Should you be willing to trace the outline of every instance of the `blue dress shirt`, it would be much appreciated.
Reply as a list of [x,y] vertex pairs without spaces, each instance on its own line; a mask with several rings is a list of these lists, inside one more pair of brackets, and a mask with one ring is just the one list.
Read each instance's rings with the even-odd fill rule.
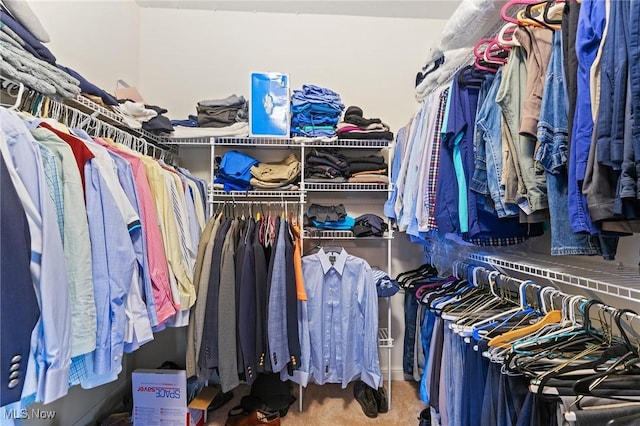
[[378,316],[377,293],[370,266],[365,260],[348,254],[343,248],[340,253],[332,252],[327,253],[321,248],[318,253],[303,257],[302,261],[304,279],[308,300],[298,302],[301,304],[299,325],[301,345],[301,370],[294,372],[293,380],[305,386],[310,379],[318,384],[331,383],[341,383],[343,388],[347,388],[348,383],[359,378],[370,386],[376,389],[381,386],[382,377],[379,365],[378,348]]
[[71,321],[68,282],[62,243],[54,206],[46,187],[40,151],[29,130],[20,118],[4,108],[0,108],[0,128],[7,141],[0,140],[3,155],[9,169],[14,171],[22,189],[19,193],[28,216],[32,250],[31,255],[31,269],[40,305],[41,316],[35,330],[36,342],[35,348],[32,339],[32,354],[37,374],[37,384],[34,383],[33,370],[28,370],[23,391],[24,396],[35,394],[36,401],[48,403],[67,394],[71,347]]

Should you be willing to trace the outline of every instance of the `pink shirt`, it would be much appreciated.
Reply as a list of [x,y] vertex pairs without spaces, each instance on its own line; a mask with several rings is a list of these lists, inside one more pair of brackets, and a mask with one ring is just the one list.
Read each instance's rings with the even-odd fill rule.
[[155,326],[161,324],[174,315],[178,310],[173,301],[167,263],[164,248],[164,244],[158,223],[159,223],[154,202],[142,160],[136,155],[120,149],[109,144],[98,138],[94,138],[98,143],[122,157],[131,164],[138,195],[138,199],[146,240],[148,262],[153,290],[153,298],[159,324],[151,324]]

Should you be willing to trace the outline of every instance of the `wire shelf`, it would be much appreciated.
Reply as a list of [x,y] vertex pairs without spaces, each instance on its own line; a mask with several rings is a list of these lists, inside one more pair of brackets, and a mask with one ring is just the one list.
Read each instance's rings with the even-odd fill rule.
[[306,191],[325,191],[329,192],[342,191],[356,191],[379,192],[388,192],[390,188],[388,184],[353,183],[325,183],[305,182],[304,186]]
[[286,147],[293,146],[300,146],[300,144],[296,143],[293,139],[287,138],[252,137],[243,138],[225,137],[215,138],[214,145],[237,146],[243,145],[254,146],[282,146]]
[[223,190],[214,190],[209,192],[209,203],[214,203],[218,201],[217,199],[224,200],[230,200],[235,199],[239,201],[243,199],[251,198],[252,199],[265,199],[269,198],[274,199],[288,199],[295,198],[299,199],[301,196],[301,191],[255,191],[257,190],[249,191],[235,191],[227,192]]
[[316,141],[304,141],[304,147],[321,148],[325,148],[329,147],[336,148],[348,148],[381,149],[389,147],[392,141],[386,140],[369,140],[347,139],[337,139],[339,140],[327,141],[320,140]]
[[388,328],[379,328],[378,332],[379,346],[381,348],[392,348],[394,339],[389,336]]
[[116,113],[100,105],[81,95],[77,95],[75,98],[65,101],[65,103],[72,104],[70,105],[76,107],[80,106],[85,108],[77,108],[82,109],[89,110],[90,113],[95,112],[99,113],[103,118],[106,118],[113,122],[121,125],[125,125],[121,117]]
[[214,138],[209,136],[203,136],[199,137],[184,137],[180,138],[166,137],[161,137],[159,140],[162,144],[169,145],[185,146],[186,145],[207,146],[211,145]]
[[385,232],[381,237],[374,236],[362,237],[356,237],[351,230],[304,230],[304,238],[311,240],[373,240],[389,240],[394,238]]
[[481,262],[507,270],[520,272],[531,276],[546,279],[556,283],[565,284],[617,297],[635,302],[640,301],[640,278],[637,271],[630,268],[623,268],[615,271],[608,271],[597,267],[601,264],[586,260],[572,260],[572,265],[568,265],[561,262],[555,257],[535,254],[524,257],[513,255],[506,256],[480,253],[474,253],[469,255],[470,260]]

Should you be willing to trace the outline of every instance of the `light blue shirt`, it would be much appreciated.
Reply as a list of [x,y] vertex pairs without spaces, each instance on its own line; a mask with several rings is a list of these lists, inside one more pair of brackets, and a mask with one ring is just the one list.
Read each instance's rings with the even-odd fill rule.
[[384,205],[384,214],[391,219],[396,219],[395,209],[394,208],[397,197],[397,191],[396,183],[402,162],[402,156],[404,145],[406,141],[409,126],[406,126],[398,130],[396,137],[396,145],[394,150],[394,154],[391,172],[391,191],[388,199]]
[[89,370],[89,380],[81,382],[84,388],[94,387],[112,380],[121,368],[126,323],[125,298],[129,291],[136,262],[136,256],[126,224],[108,187],[92,159],[85,164],[87,214],[89,221],[89,226],[93,264],[94,290],[97,318],[96,350],[88,356],[88,366],[93,365],[93,371]]
[[301,346],[301,372],[294,372],[293,380],[305,386],[311,380],[318,384],[331,383],[341,383],[342,388],[346,388],[348,383],[359,378],[370,386],[376,389],[381,386],[382,381],[378,353],[378,301],[376,289],[370,265],[363,259],[350,255],[342,248],[341,253],[331,252],[327,253],[321,248],[318,253],[303,257],[302,262],[305,287],[308,298],[306,302],[299,302],[301,308],[299,325]]
[[44,169],[45,177],[45,181],[48,189],[49,195],[54,205],[59,229],[62,241],[64,245],[64,205],[61,174],[56,161],[56,157],[51,150],[42,144],[38,143]]
[[[49,403],[67,394],[71,347],[71,319],[69,299],[69,289],[62,242],[56,216],[55,208],[46,187],[40,151],[29,130],[19,117],[4,108],[0,108],[0,128],[5,137],[3,150],[7,151],[9,155],[4,157],[9,168],[14,169],[30,199],[26,201],[32,205],[33,209],[24,208],[28,215],[32,244],[31,270],[40,306],[41,315],[33,333],[31,355],[34,359],[27,361],[36,369],[28,368],[23,393],[24,397],[34,397],[39,402]],[[21,198],[27,194],[18,192]],[[36,243],[39,250],[34,249]]]
[[[401,230],[406,229],[415,217],[416,211],[416,202],[423,202],[422,197],[422,191],[418,188],[420,167],[425,147],[426,147],[427,132],[432,115],[431,110],[431,105],[433,101],[433,96],[429,96],[424,101],[423,108],[423,112],[420,118],[420,122],[416,123],[417,128],[414,134],[414,139],[411,145],[411,151],[409,155],[407,171],[404,192],[403,208],[402,213],[398,219],[398,224]],[[420,192],[420,197],[417,196]]]
[[[116,164],[119,181],[129,201],[139,217],[141,226],[135,227],[130,227],[129,231],[137,261],[138,279],[133,283],[128,295],[127,301],[130,326],[133,333],[125,342],[124,352],[130,353],[136,350],[145,343],[153,340],[153,335],[151,324],[153,318],[157,324],[157,316],[154,304],[153,293],[146,246],[146,238],[144,232],[137,191],[134,180],[131,166],[127,161],[109,150],[110,155]],[[133,284],[137,284],[137,288],[133,289]]]

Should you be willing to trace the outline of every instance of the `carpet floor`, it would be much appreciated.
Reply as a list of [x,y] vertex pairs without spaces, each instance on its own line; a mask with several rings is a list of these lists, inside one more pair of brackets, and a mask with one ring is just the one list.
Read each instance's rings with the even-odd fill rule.
[[[388,425],[409,426],[417,425],[420,412],[426,405],[419,400],[419,383],[406,381],[393,381],[392,386],[392,405],[390,411],[379,415],[375,418],[367,418],[353,395],[353,383],[343,390],[339,384],[328,384],[321,386],[311,384],[303,391],[303,411],[299,413],[297,400],[291,407],[286,417],[281,419],[281,424],[286,425],[323,426],[327,425],[348,426]],[[242,385],[233,390],[234,398],[224,406],[217,410],[209,412],[207,425],[224,425],[229,410],[240,403],[241,397],[249,393],[249,386]],[[298,388],[296,384],[294,395],[298,398]]]

